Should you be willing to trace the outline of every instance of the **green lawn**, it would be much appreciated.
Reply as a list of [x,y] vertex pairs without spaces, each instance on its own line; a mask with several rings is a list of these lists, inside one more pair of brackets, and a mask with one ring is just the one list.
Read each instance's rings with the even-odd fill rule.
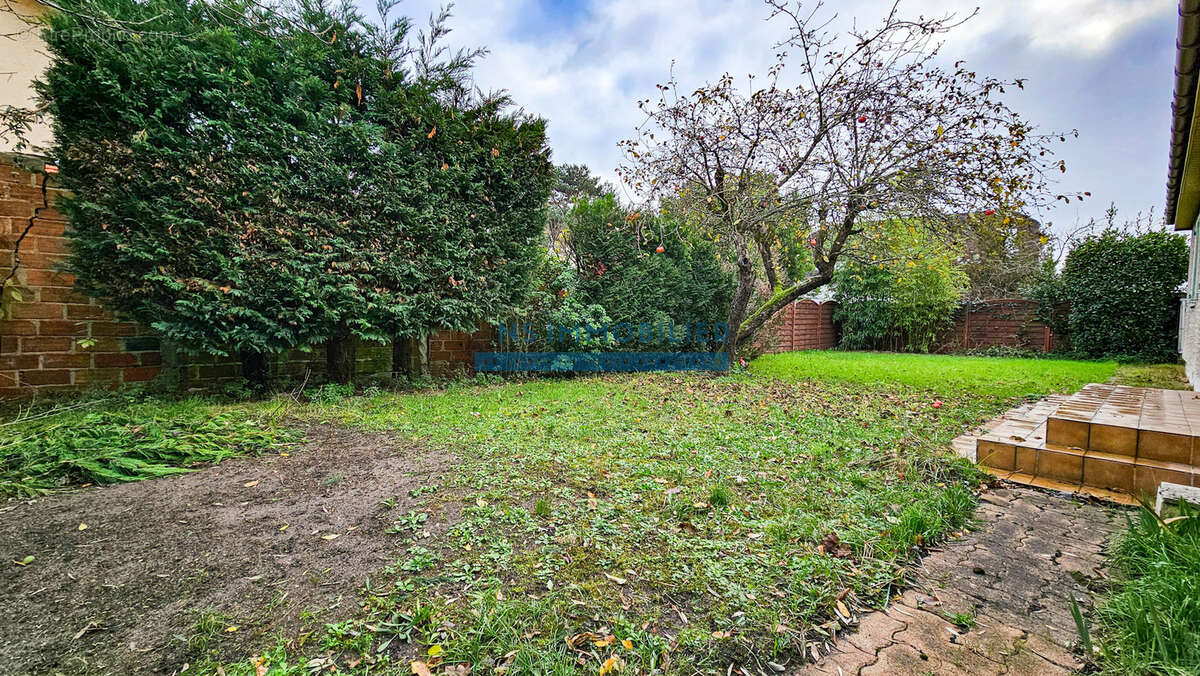
[[[376,581],[402,590],[374,603],[359,627],[373,626],[399,610],[433,613],[412,636],[450,662],[510,667],[512,674],[594,673],[611,657],[623,661],[630,674],[664,667],[671,673],[785,662],[823,635],[839,609],[879,606],[903,584],[903,564],[924,547],[963,527],[974,506],[971,468],[945,451],[949,439],[1003,405],[995,399],[947,390],[941,409],[924,393],[882,386],[867,389],[838,383],[785,384],[747,375],[716,378],[646,374],[456,388],[445,392],[358,397],[292,411],[307,419],[399,433],[457,453],[463,462],[427,500],[433,514],[461,504],[461,520],[444,542],[398,538],[397,562]],[[573,650],[568,638],[596,634]]]
[[936,355],[833,351],[829,350],[785,353],[761,356],[751,364],[751,371],[757,374],[790,382],[816,380],[873,385],[902,385],[941,393],[968,390],[976,393],[1001,397],[1017,397],[1058,392],[1073,392],[1087,382],[1106,382],[1117,370],[1117,363],[1048,359],[1021,359]]
[[[92,413],[75,411],[0,428],[8,491],[36,491],[47,484],[28,481],[32,457],[46,483],[112,480],[105,473],[76,474],[73,455],[95,445],[78,439],[95,433],[107,440],[109,464],[125,467],[116,457],[171,459],[151,451],[166,444],[187,465],[209,444],[210,417],[231,428],[230,452],[253,452],[288,439],[275,422],[282,416],[300,426],[316,422],[395,433],[427,448],[448,450],[458,459],[453,469],[421,495],[422,511],[395,515],[395,558],[371,577],[357,608],[348,603],[304,637],[286,636],[263,648],[259,660],[225,660],[226,675],[303,674],[313,656],[332,656],[341,673],[408,674],[410,665],[379,650],[385,644],[410,642],[425,661],[472,665],[475,674],[591,674],[622,665],[623,673],[724,671],[731,662],[770,674],[774,664],[795,664],[811,641],[823,641],[840,614],[878,607],[904,585],[904,566],[925,548],[963,529],[974,507],[975,469],[946,450],[951,438],[1008,407],[1016,396],[1068,390],[1112,376],[1115,365],[1061,361],[815,352],[763,357],[745,373],[722,376],[644,374],[460,386],[418,393],[379,393],[343,398],[324,395],[300,404],[289,398],[228,406],[188,400],[163,409],[161,401]],[[423,538],[419,526],[427,517],[453,523],[445,537]],[[218,672],[210,656],[197,655],[189,674]],[[149,433],[136,425],[142,418],[154,421]],[[114,426],[130,433],[113,444]]]
[[1124,364],[1119,366],[1113,380],[1125,385],[1166,389],[1188,390],[1192,389],[1186,375],[1183,364]]

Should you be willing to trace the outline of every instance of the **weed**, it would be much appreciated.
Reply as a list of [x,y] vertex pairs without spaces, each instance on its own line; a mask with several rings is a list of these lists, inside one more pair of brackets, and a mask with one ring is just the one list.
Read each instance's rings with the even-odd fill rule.
[[408,549],[408,558],[401,562],[400,569],[404,571],[418,573],[431,568],[435,566],[440,557],[437,553],[432,551],[427,548],[419,546],[413,546]]
[[945,616],[946,619],[960,629],[965,630],[970,630],[977,626],[976,612],[973,610],[948,613]]
[[226,615],[210,608],[200,612],[196,621],[192,626],[191,633],[187,640],[188,649],[194,656],[209,656],[213,653],[220,638],[225,634],[228,627],[233,626],[233,621]]
[[1200,599],[1194,591],[1200,587],[1200,513],[1182,504],[1180,516],[1164,522],[1149,508],[1143,508],[1135,519],[1130,520],[1128,531],[1116,541],[1111,562],[1115,574],[1111,593],[1095,612],[1097,659],[1102,672],[1108,674],[1200,674]]
[[708,503],[715,507],[724,507],[729,505],[733,499],[733,491],[727,486],[723,484],[714,484],[709,491]]
[[429,515],[425,512],[417,512],[410,509],[406,514],[400,515],[386,531],[388,534],[396,534],[406,532],[416,532],[427,520]]
[[413,498],[428,494],[434,493],[438,490],[439,486],[434,484],[420,486],[409,491],[409,497]]

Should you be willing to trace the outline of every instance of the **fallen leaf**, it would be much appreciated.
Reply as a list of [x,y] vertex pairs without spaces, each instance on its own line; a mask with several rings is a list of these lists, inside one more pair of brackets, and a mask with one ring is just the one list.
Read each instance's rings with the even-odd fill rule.
[[633,650],[633,642],[629,639],[623,639],[622,642],[622,646],[627,650]]
[[615,582],[619,585],[624,585],[628,581],[624,578],[612,575],[606,572],[603,574],[609,579]]
[[410,666],[412,674],[416,674],[418,676],[432,676],[432,673],[426,663],[419,661],[413,661]]
[[34,561],[35,559],[34,555],[29,555],[19,561],[13,559],[13,563],[20,566],[26,566]]
[[77,530],[82,531],[88,528],[87,524],[81,522],[78,527]]
[[230,626],[225,629],[225,632],[230,633],[231,633],[235,632],[239,630],[239,626],[233,625],[235,626]]
[[244,483],[243,486],[249,488],[249,487],[253,487],[259,484],[261,480],[255,480]]

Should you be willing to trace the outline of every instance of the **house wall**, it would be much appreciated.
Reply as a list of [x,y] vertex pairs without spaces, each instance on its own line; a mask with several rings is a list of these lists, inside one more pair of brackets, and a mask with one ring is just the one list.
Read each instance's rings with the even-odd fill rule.
[[[32,107],[34,95],[31,83],[43,73],[51,60],[39,35],[40,26],[34,23],[46,10],[45,6],[34,0],[5,0],[5,7],[0,13],[0,44],[0,105],[11,105],[19,107]],[[44,123],[35,126],[26,136],[32,147],[27,150],[36,152],[50,144],[51,132],[48,124]],[[15,150],[16,140],[0,135],[0,152],[11,152]]]
[[1200,299],[1200,250],[1194,228],[1190,236],[1190,256],[1189,271],[1186,294],[1181,303],[1179,338],[1179,348],[1185,363],[1185,370],[1190,383],[1194,389],[1200,386],[1200,312],[1196,302]]

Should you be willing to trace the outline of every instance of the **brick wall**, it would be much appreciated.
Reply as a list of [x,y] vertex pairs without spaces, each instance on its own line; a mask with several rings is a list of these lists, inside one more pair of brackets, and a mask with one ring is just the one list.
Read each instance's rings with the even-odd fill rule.
[[[62,192],[56,186],[54,176],[48,176],[43,198],[42,175],[22,170],[11,157],[0,157],[0,281],[12,275],[0,318],[0,397],[28,396],[38,392],[148,382],[158,377],[164,368],[163,344],[150,329],[113,315],[97,301],[73,291],[73,277],[58,270],[68,251],[69,241],[64,235],[66,222],[53,205]],[[493,335],[489,326],[474,334],[444,331],[430,336],[431,372],[440,376],[471,372],[474,351],[489,349]],[[178,386],[184,389],[209,389],[240,378],[240,362],[234,357],[173,357],[168,353],[167,361],[178,365]],[[271,361],[272,377],[296,382],[307,377],[318,382],[324,373],[325,355],[320,346],[310,351],[293,350]],[[357,351],[358,373],[365,378],[390,374],[392,351],[390,344],[361,344]]]
[[[81,388],[95,384],[113,384],[149,381],[158,375],[162,360],[157,339],[135,323],[119,320],[95,301],[73,291],[73,277],[56,270],[66,256],[65,221],[53,204],[60,193],[50,175],[43,193],[42,175],[27,173],[8,160],[0,161],[0,279],[12,279],[4,300],[5,315],[0,320],[0,395],[18,394],[23,390]],[[19,256],[19,265],[14,274],[13,267]]]
[[829,349],[837,346],[839,335],[833,319],[833,313],[836,303],[829,301],[819,303],[805,298],[793,302],[775,316],[760,333],[755,342],[758,353],[775,353],[814,349]]

